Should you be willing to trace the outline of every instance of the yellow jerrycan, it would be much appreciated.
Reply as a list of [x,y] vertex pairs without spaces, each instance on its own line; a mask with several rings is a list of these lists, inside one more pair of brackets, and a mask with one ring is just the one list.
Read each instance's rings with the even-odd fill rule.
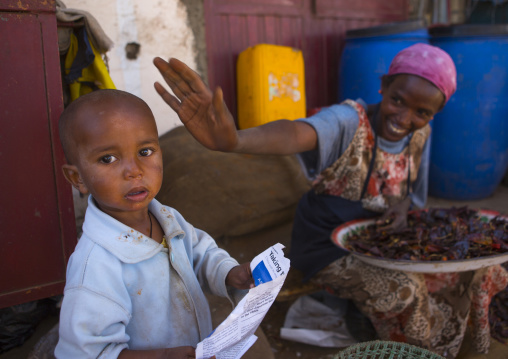
[[305,80],[303,55],[301,50],[285,46],[266,44],[259,44],[240,52],[237,63],[237,90],[238,128],[244,129],[261,125],[275,120],[282,119],[294,120],[306,116]]

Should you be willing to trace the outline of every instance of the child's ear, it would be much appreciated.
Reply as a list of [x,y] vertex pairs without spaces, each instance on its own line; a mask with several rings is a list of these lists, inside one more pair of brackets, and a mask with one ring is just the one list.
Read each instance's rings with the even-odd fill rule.
[[65,177],[68,182],[74,187],[82,194],[88,194],[89,192],[86,186],[82,180],[76,165],[65,164],[63,165],[62,166],[62,170]]

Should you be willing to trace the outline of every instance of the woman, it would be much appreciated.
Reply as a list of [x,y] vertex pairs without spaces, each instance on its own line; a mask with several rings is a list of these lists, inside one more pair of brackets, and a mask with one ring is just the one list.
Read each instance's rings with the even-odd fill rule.
[[427,44],[419,43],[402,50],[392,61],[387,75],[382,77],[381,86],[382,101],[375,105],[366,105],[361,99],[331,106],[311,117],[294,121],[278,120],[258,127],[237,131],[233,118],[222,99],[221,88],[217,89],[213,95],[196,73],[174,58],[168,63],[158,57],[153,61],[176,96],[172,96],[157,82],[155,88],[164,100],[176,111],[184,125],[198,141],[211,150],[253,154],[298,154],[308,177],[314,180],[312,189],[300,201],[295,219],[290,254],[293,267],[302,271],[306,281],[322,269],[345,254],[330,241],[331,231],[340,224],[354,219],[375,217],[384,214],[379,220],[381,224],[391,215],[394,221],[388,226],[395,228],[405,226],[409,206],[423,207],[426,201],[429,153],[430,120],[445,104],[456,89],[456,71],[453,61],[445,51]]

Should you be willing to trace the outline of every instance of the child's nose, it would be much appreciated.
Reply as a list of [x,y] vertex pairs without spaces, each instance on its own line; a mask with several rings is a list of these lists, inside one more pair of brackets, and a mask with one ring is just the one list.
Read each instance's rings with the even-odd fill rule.
[[124,170],[125,177],[129,179],[133,178],[137,178],[141,176],[143,173],[142,169],[137,159],[132,159],[128,161],[127,161],[125,165]]

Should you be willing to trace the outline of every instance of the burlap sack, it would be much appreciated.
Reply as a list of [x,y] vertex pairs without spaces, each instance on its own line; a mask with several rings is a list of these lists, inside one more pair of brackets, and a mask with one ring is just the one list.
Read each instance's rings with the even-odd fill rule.
[[204,230],[216,239],[226,235],[235,236],[257,231],[292,219],[299,199],[310,187],[295,156],[244,155],[211,151],[200,145],[188,132],[184,127],[180,126],[163,135],[160,139],[164,164],[164,177],[161,190],[157,197],[160,202],[175,208],[183,215],[185,219],[197,228]]

